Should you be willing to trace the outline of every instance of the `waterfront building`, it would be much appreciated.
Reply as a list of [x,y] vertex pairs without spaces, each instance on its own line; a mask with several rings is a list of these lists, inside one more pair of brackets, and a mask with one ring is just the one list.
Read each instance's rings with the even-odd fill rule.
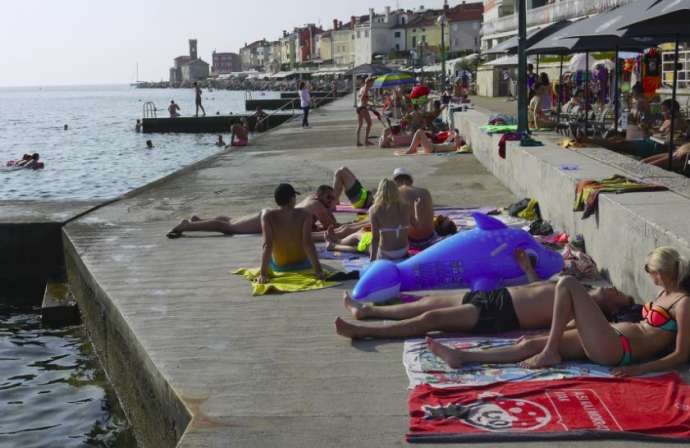
[[[526,6],[527,10],[526,20],[528,32],[542,28],[562,20],[572,20],[607,11],[617,6],[627,3],[633,0],[527,0]],[[484,18],[481,29],[481,51],[486,51],[494,47],[503,41],[517,35],[517,13],[515,0],[484,0]],[[516,67],[517,63],[517,58],[501,58],[495,61],[480,66],[477,75],[477,89],[480,94],[490,96],[507,96],[511,90],[510,83],[517,79]],[[555,64],[545,64],[540,66],[540,70],[548,73],[551,78],[557,77],[558,69]]]
[[283,31],[283,36],[280,40],[281,49],[280,52],[280,62],[283,69],[289,69],[294,67],[296,63],[297,37],[296,32],[288,33],[287,31]]
[[185,82],[191,82],[206,79],[209,75],[209,64],[197,57],[197,39],[189,39],[189,55],[183,55],[175,58],[173,67],[169,71],[169,80],[170,84],[175,85]]
[[483,3],[463,3],[449,9],[444,12],[447,19],[448,35],[448,40],[446,43],[449,53],[472,52],[477,52],[480,48],[480,36],[484,7]]
[[343,24],[340,20],[338,23],[338,27],[331,31],[332,43],[333,41],[332,49],[333,47],[332,54],[333,60],[336,65],[347,66],[354,64],[354,41],[355,37],[354,30],[354,24],[355,18],[353,16],[350,22]]
[[[526,0],[527,15],[526,17],[528,30],[540,28],[562,20],[570,20],[606,11],[622,4],[628,3],[632,0]],[[517,34],[517,16],[515,0],[484,0],[484,19],[481,31],[481,50],[485,51],[495,46],[499,43]]]
[[[332,36],[332,29],[321,34],[319,40],[319,56],[323,64],[324,63],[333,63],[333,48],[334,44]],[[337,29],[338,21],[334,19],[334,23],[333,30]]]
[[269,43],[264,38],[245,45],[239,51],[242,69],[243,71],[252,70],[263,70],[264,64],[270,50],[266,50],[266,47],[270,47]]
[[227,74],[241,71],[241,62],[240,57],[237,53],[229,52],[217,52],[214,50],[212,54],[212,64],[211,73],[216,76],[222,74]]

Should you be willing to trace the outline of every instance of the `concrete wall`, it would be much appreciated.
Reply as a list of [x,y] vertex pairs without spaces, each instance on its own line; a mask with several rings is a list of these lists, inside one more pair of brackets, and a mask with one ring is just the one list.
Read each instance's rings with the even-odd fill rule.
[[102,367],[107,373],[140,444],[146,447],[175,447],[191,420],[191,414],[164,377],[160,373],[140,343],[135,337],[125,319],[111,300],[94,279],[69,237],[65,233],[64,238],[66,265],[70,287],[77,300],[84,324],[90,339],[94,346]]
[[[611,156],[609,162],[593,158],[605,159],[601,154],[611,152],[599,149],[572,151],[563,149],[547,141],[546,136],[534,136],[546,144],[542,147],[520,147],[518,142],[508,142],[505,160],[498,156],[498,136],[489,136],[479,129],[487,122],[488,115],[479,111],[455,112],[454,122],[471,144],[475,157],[503,183],[517,195],[537,199],[545,219],[572,235],[583,234],[586,243],[587,251],[596,261],[600,269],[616,286],[640,301],[648,300],[658,291],[642,268],[650,251],[659,246],[670,244],[686,256],[690,256],[690,200],[684,192],[689,191],[687,179],[653,167],[640,167],[640,163],[618,155]],[[572,212],[576,182],[581,179],[599,179],[615,174],[631,175],[631,171],[640,169],[647,173],[644,180],[678,186],[683,190],[683,194],[668,191],[646,193],[600,194],[598,213],[585,220],[581,220],[581,212]],[[576,171],[565,171],[559,168],[564,164],[575,164],[580,168]]]

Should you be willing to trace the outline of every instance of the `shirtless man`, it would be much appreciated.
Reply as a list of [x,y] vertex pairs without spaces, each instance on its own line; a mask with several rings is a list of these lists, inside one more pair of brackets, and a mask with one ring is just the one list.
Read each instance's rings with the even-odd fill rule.
[[195,97],[196,111],[196,115],[198,118],[198,113],[200,108],[202,111],[204,116],[206,115],[205,110],[202,104],[202,91],[200,87],[197,82],[194,82]]
[[[529,257],[524,251],[516,251],[515,257],[531,283],[527,285],[506,288],[485,292],[453,293],[449,294],[426,296],[416,302],[389,306],[376,306],[353,301],[346,292],[344,298],[345,307],[350,311],[355,319],[377,318],[399,320],[399,322],[384,325],[368,326],[347,322],[339,317],[335,321],[336,332],[342,336],[352,338],[403,338],[423,336],[430,331],[482,333],[489,334],[511,331],[547,328],[551,325],[556,285],[554,282],[540,282]],[[633,299],[613,288],[597,288],[588,292],[608,317],[615,314],[623,307],[631,304]]]
[[396,151],[395,155],[407,155],[418,154],[419,147],[423,148],[422,154],[429,154],[447,152],[457,152],[464,143],[457,129],[453,130],[449,135],[445,143],[435,144],[427,136],[424,130],[421,129],[416,131],[409,147],[406,151]]
[[[184,219],[165,236],[172,239],[180,237],[185,232],[201,231],[206,232],[219,232],[227,235],[238,234],[261,234],[261,212],[234,219],[224,216],[220,216],[210,219],[202,219],[195,215],[189,220]],[[332,187],[323,184],[317,190],[315,194],[308,196],[295,207],[306,210],[312,217],[312,223],[316,241],[323,241],[325,232],[328,228],[339,226],[331,210],[335,201]]]
[[408,236],[410,248],[422,250],[431,245],[435,240],[437,236],[435,232],[434,223],[433,201],[430,193],[427,189],[413,186],[413,179],[411,173],[404,168],[398,168],[394,170],[392,177],[398,186],[401,197],[415,210],[416,220],[415,225],[410,227],[408,231]]
[[292,271],[313,268],[316,278],[325,279],[311,236],[312,222],[312,215],[307,211],[296,207],[296,195],[298,194],[290,184],[281,184],[275,189],[274,196],[278,209],[264,210],[261,214],[261,229],[264,238],[260,272],[257,282],[262,283],[267,283],[274,272]]
[[249,142],[248,139],[249,134],[249,130],[246,118],[241,118],[239,123],[233,124],[231,128],[231,139],[230,144],[226,146],[226,148],[247,146]]
[[175,118],[180,116],[179,111],[181,110],[178,104],[176,104],[174,100],[171,100],[170,104],[168,108],[169,114],[171,118]]

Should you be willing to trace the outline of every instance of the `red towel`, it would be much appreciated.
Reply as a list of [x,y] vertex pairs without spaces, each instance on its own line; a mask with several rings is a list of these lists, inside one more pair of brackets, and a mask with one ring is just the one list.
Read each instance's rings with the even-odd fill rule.
[[410,429],[406,439],[410,442],[452,442],[514,440],[526,439],[539,440],[594,438],[667,439],[690,439],[690,386],[684,384],[678,374],[674,372],[652,378],[576,378],[564,380],[507,382],[480,387],[467,387],[435,388],[427,384],[416,387],[409,397]]

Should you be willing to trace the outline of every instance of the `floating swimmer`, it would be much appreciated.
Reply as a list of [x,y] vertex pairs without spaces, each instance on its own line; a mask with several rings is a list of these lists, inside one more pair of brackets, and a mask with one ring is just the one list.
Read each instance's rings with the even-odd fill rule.
[[542,246],[527,231],[507,227],[502,221],[480,213],[472,213],[478,227],[469,231],[462,232],[442,241],[399,264],[384,260],[375,261],[363,274],[353,290],[352,298],[359,301],[381,302],[398,297],[401,291],[464,288],[469,288],[474,291],[489,291],[499,287],[527,283],[527,278],[516,262],[513,255],[516,249],[523,249],[534,262],[535,270],[540,278],[547,279],[562,270],[564,262],[561,255]]

